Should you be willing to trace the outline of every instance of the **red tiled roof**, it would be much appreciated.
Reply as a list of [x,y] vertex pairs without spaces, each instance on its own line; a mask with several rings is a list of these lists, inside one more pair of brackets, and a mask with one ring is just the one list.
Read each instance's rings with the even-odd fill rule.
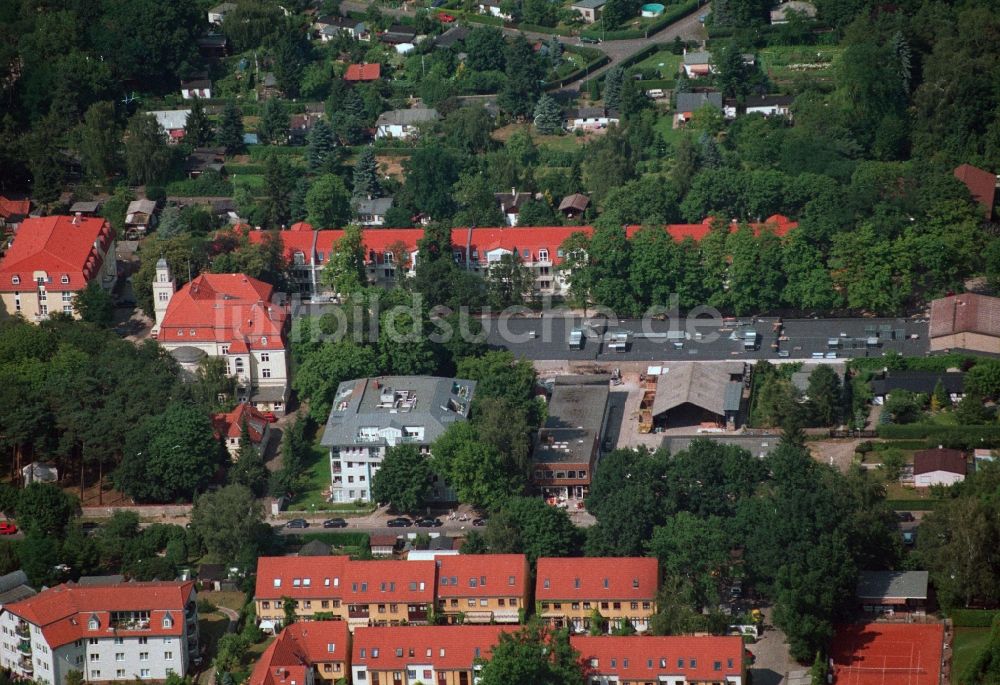
[[567,600],[575,598],[587,598],[601,600],[649,600],[655,598],[658,588],[658,561],[653,557],[590,557],[586,558],[540,558],[537,563],[536,582],[536,600]]
[[382,603],[410,603],[433,604],[436,566],[434,561],[373,560],[359,561],[351,560],[347,566],[347,582],[343,592],[343,601],[355,604]]
[[967,332],[1000,337],[1000,298],[971,293],[962,294],[932,300],[929,333],[931,338]]
[[[51,649],[84,638],[106,636],[111,618],[110,613],[118,611],[150,611],[149,629],[132,631],[138,637],[146,635],[161,636],[177,636],[183,634],[184,611],[195,584],[189,582],[137,582],[92,586],[80,586],[70,583],[54,587],[23,601],[4,606],[4,610],[40,627]],[[171,628],[164,628],[163,621],[168,614],[173,618]],[[96,617],[99,623],[97,630],[90,630],[90,620]]]
[[[485,263],[487,253],[496,250],[519,253],[524,260],[538,260],[540,251],[545,248],[553,265],[560,264],[559,248],[566,239],[576,232],[592,235],[592,226],[515,226],[510,227],[460,228],[451,229],[453,249],[460,254],[460,261],[464,261],[468,245],[470,260],[474,254],[480,262]],[[324,229],[313,232],[308,224],[296,224],[292,229],[277,233],[283,243],[286,257],[291,261],[298,252],[306,263],[311,263],[314,249],[318,256],[318,263],[326,263],[334,247],[344,233],[339,229]],[[367,261],[372,264],[383,264],[386,250],[401,242],[409,253],[415,252],[424,232],[424,228],[370,228],[362,232]],[[688,236],[698,242],[708,234],[713,219],[709,218],[698,224],[674,224],[664,227],[678,243]],[[757,235],[766,227],[779,237],[783,237],[798,225],[783,215],[773,215],[764,222],[751,225]],[[258,243],[264,240],[264,232],[252,231],[248,234],[251,242]],[[628,238],[633,237],[640,227],[630,225],[626,230]],[[733,222],[730,230],[735,232],[740,224]],[[395,261],[399,263],[399,255],[394,255]]]
[[439,598],[460,597],[472,597],[521,596],[525,594],[528,582],[528,568],[525,554],[461,555],[443,556],[438,559],[438,583],[437,594]]
[[[245,420],[250,440],[254,443],[260,443],[267,426],[267,421],[261,412],[248,403],[241,403],[229,413],[218,413],[213,415],[213,422],[215,426],[217,436],[222,437],[239,438],[242,434],[242,425]],[[230,353],[235,352],[230,345]]]
[[[697,224],[670,224],[665,227],[667,231],[676,242],[681,242],[686,238],[690,238],[697,242],[701,241],[710,232],[714,217],[709,217]],[[797,223],[782,215],[776,214],[769,217],[763,222],[749,224],[756,236],[760,235],[761,231],[766,228],[770,230],[778,237],[784,237],[792,230],[797,227]],[[627,226],[626,231],[627,237],[630,239],[640,230],[641,226]],[[736,232],[741,224],[733,220],[730,224],[730,232]]]
[[[0,291],[23,290],[32,286],[35,272],[44,271],[50,279],[50,289],[56,291],[75,291],[84,289],[88,281],[98,274],[104,262],[94,247],[96,242],[105,253],[109,249],[114,236],[111,226],[104,218],[95,217],[49,216],[27,218],[20,224],[11,246],[0,264]],[[60,282],[63,276],[69,277],[67,285]],[[19,285],[12,282],[16,275],[20,280]]]
[[615,676],[621,681],[658,681],[661,676],[681,676],[688,682],[724,682],[728,676],[740,676],[743,671],[743,643],[741,637],[635,636],[622,637],[612,636],[570,636],[571,645],[579,652],[582,664],[589,673],[608,677]]
[[964,452],[956,449],[936,448],[916,451],[913,456],[913,474],[918,475],[939,471],[943,471],[963,475],[967,474],[967,463]]
[[348,556],[318,556],[309,558],[293,557],[262,557],[258,558],[255,592],[255,598],[264,600],[279,599],[286,596],[295,599],[313,598],[327,593],[332,597],[342,595],[345,587]]
[[159,341],[168,343],[203,342],[231,343],[230,352],[236,352],[232,344],[241,341],[253,349],[284,349],[283,337],[287,314],[283,307],[271,305],[272,285],[241,274],[201,274],[183,287],[171,298],[159,332]]
[[996,175],[968,164],[962,164],[954,170],[954,176],[965,184],[973,197],[983,208],[988,214],[992,212],[996,193],[997,179]]
[[290,226],[289,230],[294,231],[312,231],[313,229],[312,225],[306,222],[297,222]]
[[7,220],[13,216],[19,216],[26,217],[30,211],[30,199],[18,200],[10,199],[0,194],[0,218]]
[[379,63],[373,64],[349,64],[343,80],[350,82],[365,81],[373,81],[379,79],[381,74],[381,67]]
[[259,659],[249,679],[249,685],[289,685],[293,681],[299,685],[306,685],[306,669],[318,663],[339,661],[346,662],[349,657],[349,632],[347,623],[343,621],[311,621],[295,623],[283,629]]
[[471,670],[477,658],[487,658],[502,633],[516,630],[517,626],[460,625],[453,626],[359,627],[353,632],[352,667],[365,666],[369,671],[404,670],[410,665],[427,665],[438,671]]

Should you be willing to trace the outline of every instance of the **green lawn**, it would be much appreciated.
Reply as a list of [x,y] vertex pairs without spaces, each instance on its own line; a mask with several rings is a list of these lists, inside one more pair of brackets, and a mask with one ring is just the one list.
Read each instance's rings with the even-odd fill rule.
[[758,54],[764,72],[773,80],[779,81],[792,79],[796,74],[809,74],[824,78],[830,76],[830,71],[836,59],[843,50],[840,46],[771,46],[760,50]]
[[226,633],[228,626],[228,618],[219,612],[213,612],[199,615],[199,623],[200,642],[205,648],[205,660],[202,665],[205,669],[199,677],[199,683],[207,683],[212,671],[211,664],[216,655],[217,642]]
[[230,176],[230,181],[234,188],[246,187],[255,192],[260,192],[264,190],[265,184],[265,180],[263,175],[251,174],[238,174]]
[[685,130],[680,128],[676,129],[673,128],[673,118],[672,114],[666,113],[662,113],[653,127],[663,138],[668,145],[672,146],[677,144],[686,133]]
[[660,77],[666,79],[673,79],[677,77],[683,56],[674,54],[669,50],[662,50],[651,55],[633,67],[639,69],[654,68],[659,70]]
[[347,515],[361,513],[369,513],[375,508],[370,504],[357,505],[353,503],[330,503],[326,501],[326,496],[331,486],[331,475],[328,449],[320,444],[322,429],[316,436],[306,467],[307,486],[288,506],[287,517],[294,517],[295,513],[322,511],[338,512]]
[[988,641],[991,628],[978,628],[956,627],[953,644],[952,682],[958,684],[961,675]]

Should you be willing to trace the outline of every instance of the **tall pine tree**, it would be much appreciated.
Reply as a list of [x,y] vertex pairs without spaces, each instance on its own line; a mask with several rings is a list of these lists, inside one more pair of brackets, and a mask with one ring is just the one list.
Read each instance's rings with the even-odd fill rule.
[[314,172],[332,172],[336,161],[336,143],[332,129],[325,119],[318,119],[308,137],[307,161],[310,170]]
[[534,122],[535,126],[540,133],[547,135],[555,134],[560,131],[562,120],[562,112],[557,102],[549,94],[543,94],[536,105],[534,112]]
[[604,85],[604,99],[605,107],[609,109],[618,109],[621,101],[621,95],[624,79],[624,71],[621,67],[617,67],[610,70],[607,74]]
[[244,151],[244,129],[241,111],[235,102],[230,100],[225,105],[217,134],[217,143],[225,148],[227,154],[231,155]]
[[212,137],[212,127],[202,104],[199,98],[195,97],[192,102],[190,111],[187,117],[185,127],[185,141],[196,147],[201,147],[208,143]]
[[360,154],[354,169],[353,199],[363,199],[380,197],[381,191],[377,174],[377,162],[373,147],[368,147]]

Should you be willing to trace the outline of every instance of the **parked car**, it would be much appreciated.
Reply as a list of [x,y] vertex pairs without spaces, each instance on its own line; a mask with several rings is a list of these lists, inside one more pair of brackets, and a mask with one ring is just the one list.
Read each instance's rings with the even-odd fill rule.
[[897,517],[899,521],[904,522],[911,522],[915,521],[915,517],[911,512],[907,511],[901,511],[897,513]]
[[287,528],[297,529],[301,529],[308,528],[310,523],[304,519],[298,518],[287,521],[289,522],[286,525]]
[[409,527],[413,525],[411,520],[402,516],[397,518],[391,519],[386,523],[387,527]]
[[425,528],[438,527],[442,526],[442,520],[435,518],[425,518],[417,521],[415,525],[419,527]]
[[85,522],[81,524],[81,531],[86,535],[95,535],[100,528],[100,524],[93,522]]
[[17,534],[18,530],[17,526],[13,523],[8,521],[0,522],[0,535],[12,535]]
[[346,528],[348,525],[347,521],[343,518],[334,518],[325,520],[322,524],[323,528]]
[[475,527],[482,527],[487,525],[489,519],[483,518],[477,518],[472,521],[472,525]]
[[437,14],[437,19],[443,23],[453,23],[456,19],[454,16],[443,12]]

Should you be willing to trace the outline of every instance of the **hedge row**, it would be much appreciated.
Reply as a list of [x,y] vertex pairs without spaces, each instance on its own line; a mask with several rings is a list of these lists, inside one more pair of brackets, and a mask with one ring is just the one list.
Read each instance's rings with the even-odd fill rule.
[[942,445],[946,447],[965,449],[976,447],[992,447],[1000,445],[1000,426],[996,425],[964,426],[957,427],[923,423],[901,425],[891,424],[882,424],[877,427],[877,433],[880,438],[887,439],[906,439],[911,440],[922,439],[926,440],[928,446]]
[[965,609],[955,609],[951,611],[950,616],[955,627],[981,627],[979,628],[991,627],[994,619],[1000,612],[987,610]]
[[204,181],[200,178],[172,181],[166,185],[165,190],[168,196],[193,197],[210,196],[227,197],[232,196],[234,191],[233,186],[229,181],[220,180]]
[[265,165],[261,164],[235,164],[229,165],[227,164],[225,168],[230,175],[260,175],[264,174],[266,170]]
[[859,371],[874,371],[886,368],[893,370],[922,371],[930,371],[943,372],[950,368],[963,368],[966,364],[973,363],[983,358],[961,353],[951,353],[924,357],[906,357],[896,354],[889,354],[883,357],[855,358],[848,362],[850,368]]
[[305,156],[306,148],[302,147],[277,146],[263,145],[252,145],[248,147],[250,159],[254,162],[264,162],[269,157],[273,155],[296,157]]
[[370,538],[368,533],[354,532],[323,532],[321,533],[312,533],[302,534],[298,536],[303,544],[314,540],[318,540],[332,546],[366,547],[369,546]]

